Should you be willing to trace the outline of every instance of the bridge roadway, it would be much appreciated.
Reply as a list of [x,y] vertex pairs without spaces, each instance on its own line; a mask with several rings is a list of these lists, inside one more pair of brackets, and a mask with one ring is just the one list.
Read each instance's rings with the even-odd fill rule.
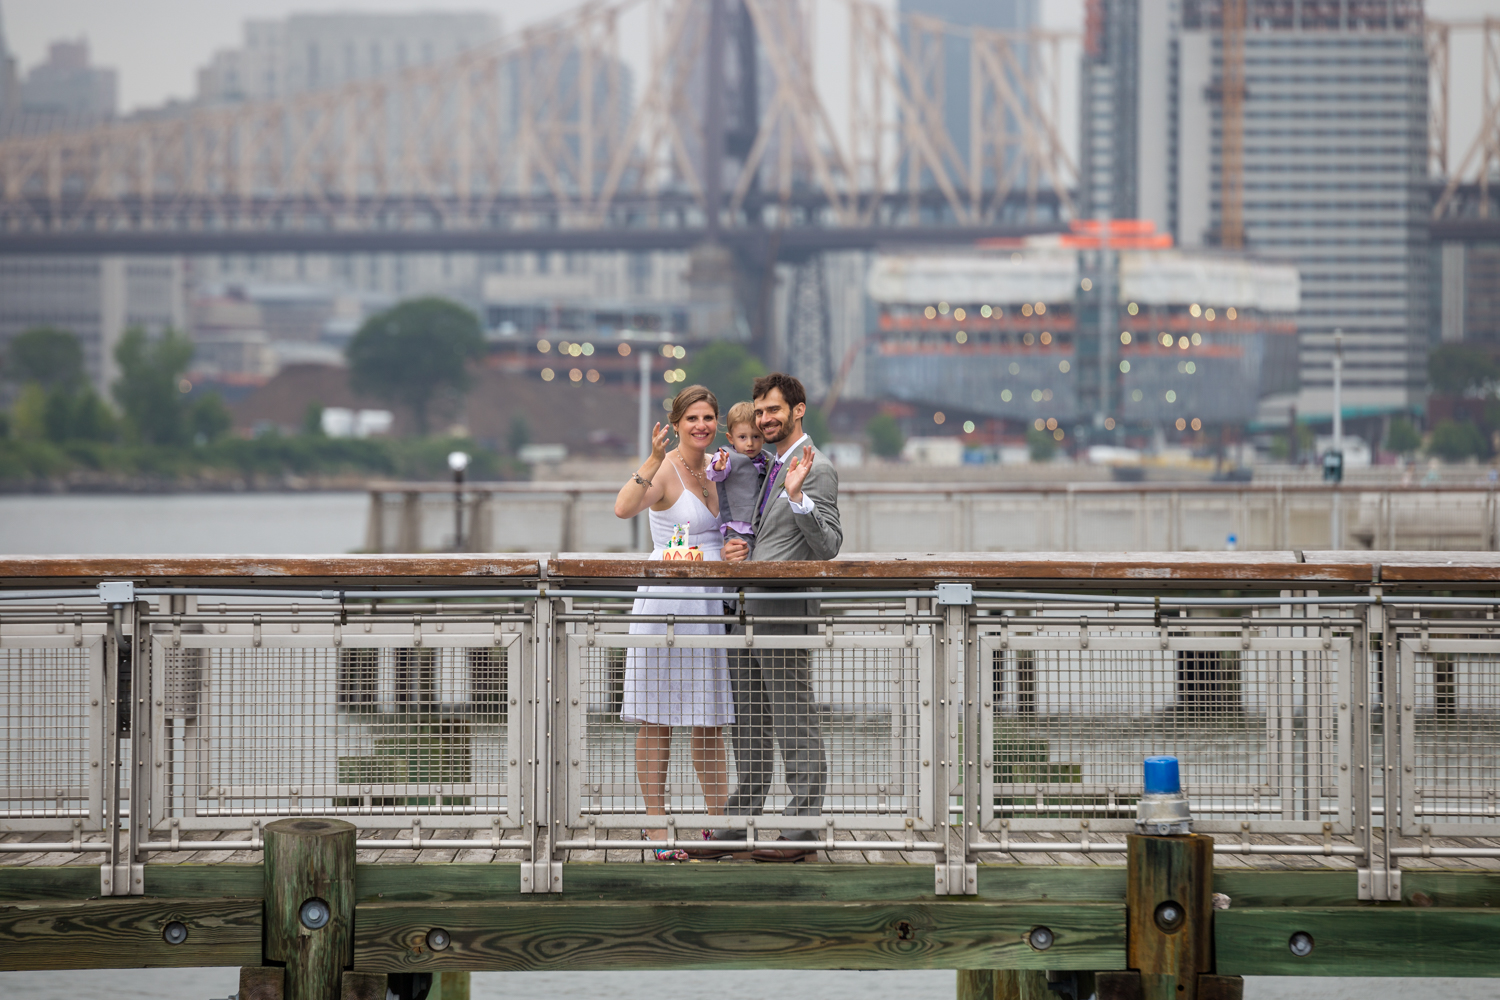
[[[0,969],[243,965],[247,983],[269,976],[285,990],[257,995],[354,997],[389,974],[438,973],[447,999],[461,994],[463,969],[958,968],[960,1000],[1023,996],[1042,970],[1078,972],[1103,997],[1238,996],[1238,975],[1500,976],[1500,814],[1496,813],[1500,557],[1489,553],[965,554],[833,563],[653,564],[637,558],[457,556],[0,559],[0,664],[6,668],[6,704],[27,705],[40,675],[55,692],[71,656],[104,654],[106,693],[120,678],[107,641],[117,620],[159,686],[136,691],[135,743],[121,742],[119,808],[139,809],[151,822],[108,829],[20,828],[44,797],[20,788],[41,735],[11,715],[1,723],[11,788],[0,791]],[[954,727],[932,754],[975,754],[975,734],[997,742],[955,778],[914,770],[917,795],[890,815],[945,801],[954,812],[924,832],[880,822],[855,787],[876,773],[830,771],[827,846],[798,866],[741,862],[643,863],[643,843],[619,824],[595,831],[588,816],[643,822],[605,796],[602,811],[550,794],[568,762],[541,760],[522,797],[570,832],[555,835],[529,815],[506,833],[467,821],[464,802],[430,784],[425,807],[343,811],[360,828],[319,818],[312,796],[289,811],[311,817],[248,829],[243,810],[216,829],[193,823],[214,811],[198,792],[130,758],[174,755],[193,739],[192,729],[255,699],[236,663],[262,673],[292,720],[314,718],[316,689],[287,687],[286,665],[339,662],[296,650],[357,650],[362,642],[401,636],[394,654],[505,643],[516,652],[504,691],[559,691],[557,709],[538,698],[534,719],[560,731],[581,725],[582,744],[606,740],[610,720],[563,707],[562,688],[607,659],[588,649],[665,646],[628,632],[633,586],[783,584],[826,594],[813,635],[728,637],[763,656],[778,643],[808,649],[833,742],[841,704],[869,690],[905,647],[919,667],[888,713],[916,712],[920,726]],[[278,958],[291,911],[279,859],[297,837],[341,826],[350,874],[322,891],[347,939],[322,993],[305,989],[308,957]],[[1110,743],[1135,728],[1183,758],[1200,832],[1192,838],[1133,835],[1131,781],[1111,790],[1109,807],[1093,785],[1138,767],[1139,753]],[[183,729],[182,669],[196,669],[203,690],[234,690]],[[101,628],[98,584],[131,581],[136,602],[115,606]],[[709,819],[678,789],[673,808],[692,838]],[[274,757],[276,717],[237,715],[265,727],[259,753]],[[1079,713],[1098,735],[1069,735],[1067,716]],[[994,693],[992,716],[960,692]],[[1163,901],[1184,902],[1187,919],[1162,917]],[[174,737],[167,744],[146,735],[158,718]],[[564,746],[537,727],[537,753]],[[132,788],[157,787],[166,804],[137,798]],[[712,648],[713,642],[679,633],[681,647]],[[1240,758],[1222,734],[1254,743]],[[1368,708],[1358,696],[1385,690],[1384,704]]]

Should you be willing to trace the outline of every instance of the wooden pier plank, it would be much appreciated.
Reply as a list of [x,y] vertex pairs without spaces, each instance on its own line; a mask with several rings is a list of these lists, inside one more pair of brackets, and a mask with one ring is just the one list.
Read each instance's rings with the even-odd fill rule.
[[[355,967],[387,972],[484,969],[501,971],[744,968],[827,969],[1038,968],[1120,969],[1124,960],[1124,905],[1115,904],[1009,904],[966,900],[916,903],[799,902],[793,911],[782,902],[563,902],[541,907],[526,902],[361,904],[358,912],[355,940]],[[1039,924],[1054,930],[1057,944],[1044,953],[1029,948],[1023,936]],[[432,927],[449,931],[453,944],[443,952],[428,951],[423,940]]]
[[[259,965],[262,960],[262,904],[260,900],[209,898],[191,900],[142,897],[117,897],[86,901],[32,901],[0,903],[0,970],[180,967]],[[177,946],[166,943],[162,930],[172,921],[181,921],[188,929],[187,939]],[[98,891],[96,870],[94,892]]]
[[[1316,909],[1296,908],[1234,908],[1214,914],[1218,973],[1225,975],[1374,976],[1430,977],[1495,976],[1499,973],[1495,940],[1500,928],[1500,910],[1493,908],[1345,907]],[[1314,948],[1305,958],[1292,954],[1288,943],[1292,934],[1301,930],[1313,936]]]

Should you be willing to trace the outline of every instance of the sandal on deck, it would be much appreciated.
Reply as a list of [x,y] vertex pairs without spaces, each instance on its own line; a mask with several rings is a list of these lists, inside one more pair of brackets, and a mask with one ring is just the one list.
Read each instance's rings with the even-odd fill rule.
[[[690,858],[686,851],[677,848],[652,849],[653,860],[665,862],[688,862]],[[641,830],[642,839],[647,840],[651,839],[646,830]]]

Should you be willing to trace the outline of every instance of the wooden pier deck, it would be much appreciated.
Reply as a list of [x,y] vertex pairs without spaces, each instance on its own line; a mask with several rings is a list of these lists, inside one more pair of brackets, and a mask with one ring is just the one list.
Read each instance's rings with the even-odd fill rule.
[[[914,718],[938,732],[931,760],[908,758],[910,814],[927,848],[911,851],[892,827],[866,831],[858,809],[830,810],[833,844],[807,863],[651,862],[641,849],[580,850],[552,844],[594,832],[580,806],[550,792],[553,731],[580,725],[542,698],[526,717],[528,814],[509,814],[522,785],[506,785],[503,826],[440,828],[418,783],[389,795],[422,820],[420,848],[387,812],[356,827],[327,816],[277,820],[276,806],[194,812],[182,783],[143,830],[84,829],[93,853],[59,849],[68,827],[17,829],[0,820],[0,965],[4,969],[238,965],[287,981],[287,999],[358,1000],[392,976],[483,969],[858,968],[995,970],[993,984],[1069,969],[1097,984],[1100,1000],[1208,1000],[1236,996],[1231,980],[1244,975],[1500,976],[1500,821],[1487,811],[1499,750],[1485,721],[1468,744],[1381,741],[1387,767],[1422,753],[1463,761],[1459,780],[1419,767],[1418,799],[1403,799],[1400,775],[1387,787],[1338,779],[1376,766],[1376,735],[1398,731],[1403,702],[1432,717],[1486,720],[1499,713],[1500,558],[1489,553],[1287,553],[859,557],[818,564],[650,564],[634,558],[565,556],[0,560],[0,589],[38,594],[21,629],[12,603],[0,602],[0,656],[15,648],[84,648],[80,612],[48,610],[45,594],[128,578],[148,600],[129,605],[133,631],[94,607],[90,636],[134,639],[143,658],[182,648],[323,649],[326,666],[354,631],[349,613],[399,625],[413,648],[453,624],[442,640],[459,649],[510,642],[536,687],[588,666],[568,649],[627,643],[625,604],[599,602],[641,584],[788,585],[853,596],[836,604],[854,625],[810,619],[809,647],[860,651],[900,646],[900,621],[925,663],[903,696],[915,705],[924,684],[999,691],[1026,645],[1026,670],[1074,670],[1056,690],[1080,690],[1077,665],[1094,657],[1129,681],[1171,692],[1174,672],[1211,662],[1304,673],[1274,675],[1300,685],[1295,715],[1239,729],[1265,746],[1218,763],[1241,776],[1203,791],[1213,833],[1167,838],[1126,832],[1133,786],[1118,768],[1136,748],[1092,747],[1058,729],[1052,753],[1037,681],[1021,714],[1032,748],[1004,779],[938,774],[945,762],[1001,758],[1000,725],[973,704],[924,699]],[[346,949],[310,994],[281,950],[307,935],[271,901],[286,890],[271,848],[244,850],[248,814],[292,838],[296,824],[342,829],[350,877],[327,891]],[[1282,777],[1301,791],[1269,808],[1270,785],[1245,762],[1288,754],[1329,769],[1325,780]],[[1008,844],[1067,848],[999,853],[995,834],[973,830],[1028,796],[1035,796],[1038,829],[1009,833]],[[268,622],[210,625],[202,603],[217,589],[251,598]],[[1168,739],[1211,725],[1202,709],[1139,715]],[[1387,848],[1379,818],[1415,803],[1439,825],[1422,832],[1409,820]],[[1103,799],[1081,782],[1108,771],[1114,819],[1084,836]],[[476,631],[462,601],[473,590],[506,602]],[[378,587],[399,594],[380,617],[341,596]],[[225,829],[183,829],[178,851],[156,850],[172,817]],[[1222,834],[1243,816],[1303,832]],[[905,601],[889,620],[859,618],[859,601]],[[943,870],[974,864],[970,892],[946,892]],[[122,781],[101,816],[145,805]],[[1165,901],[1184,903],[1183,937],[1158,916]],[[1376,707],[1331,691],[1374,691],[1377,676],[1387,695]],[[121,680],[113,646],[102,645],[109,668],[101,693]],[[937,601],[937,583],[959,585],[957,606]],[[1011,1000],[996,984],[961,1000]],[[1268,688],[1259,678],[1233,689],[1259,699]],[[606,800],[602,808],[630,816],[631,803]],[[1291,701],[1254,709],[1270,721]],[[631,793],[628,769],[607,777]],[[1226,897],[1224,910],[1206,906],[1209,892]],[[943,802],[972,803],[944,817]],[[993,748],[972,735],[995,729]]]

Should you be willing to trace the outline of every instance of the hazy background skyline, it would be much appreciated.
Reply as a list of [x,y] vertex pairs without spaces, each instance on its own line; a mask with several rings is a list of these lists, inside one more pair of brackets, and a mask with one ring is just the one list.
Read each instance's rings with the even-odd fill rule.
[[[59,39],[87,39],[95,65],[118,69],[121,114],[193,97],[197,72],[217,50],[241,45],[245,20],[314,12],[482,11],[498,16],[506,33],[577,7],[581,0],[452,0],[167,0],[0,0],[0,28],[22,74],[45,58],[48,44]],[[1479,43],[1477,33],[1462,33],[1453,40],[1450,145],[1455,167],[1472,140],[1481,111]],[[820,89],[837,126],[844,127],[847,69],[842,40],[830,45],[818,65]],[[1428,16],[1449,20],[1472,20],[1500,16],[1500,0],[1427,0]],[[1047,0],[1039,6],[1043,22],[1049,28],[1082,31],[1083,0]],[[1065,72],[1061,128],[1069,153],[1077,157],[1077,72]],[[818,31],[821,39],[839,39],[840,3],[819,2]],[[638,73],[645,71],[644,45],[632,66]],[[1066,57],[1076,61],[1076,45]]]

